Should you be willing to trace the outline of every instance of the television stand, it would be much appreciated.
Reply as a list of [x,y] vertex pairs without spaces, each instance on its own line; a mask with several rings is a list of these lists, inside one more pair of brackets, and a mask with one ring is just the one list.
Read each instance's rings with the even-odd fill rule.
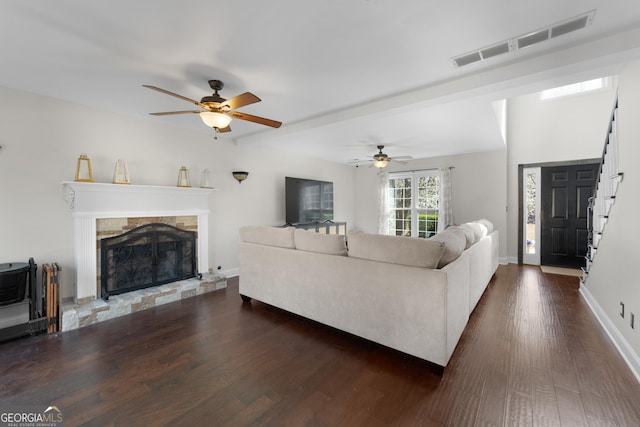
[[318,222],[301,223],[291,224],[287,224],[285,225],[301,229],[309,230],[313,230],[319,233],[326,234],[336,234],[347,235],[347,224],[348,223],[344,222],[325,220],[326,221]]

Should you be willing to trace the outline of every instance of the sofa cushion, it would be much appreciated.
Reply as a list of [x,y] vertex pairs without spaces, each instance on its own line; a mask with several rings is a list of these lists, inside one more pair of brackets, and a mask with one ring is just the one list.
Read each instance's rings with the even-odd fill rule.
[[485,236],[486,236],[487,232],[486,226],[482,224],[475,222],[468,222],[470,223],[466,223],[472,230],[474,234],[474,243],[479,241],[480,240]]
[[352,257],[403,265],[436,269],[445,249],[442,242],[427,239],[398,236],[379,235],[360,232],[350,232],[348,239],[348,255]]
[[468,224],[463,224],[459,226],[459,229],[464,232],[466,241],[465,248],[466,249],[473,245],[475,242],[474,232],[472,227]]
[[240,228],[239,234],[242,241],[250,243],[255,243],[264,245],[294,249],[295,245],[294,234],[295,228],[291,227],[280,227],[258,226],[245,226]]
[[322,253],[332,255],[347,256],[347,250],[345,236],[343,235],[331,234],[321,234],[311,230],[295,229],[294,236],[296,249],[305,251]]
[[493,232],[494,231],[494,227],[492,223],[488,220],[484,218],[473,222],[475,222],[481,224],[485,226],[487,230],[487,235]]
[[432,240],[444,243],[445,249],[441,258],[438,264],[438,268],[442,268],[458,258],[466,248],[466,240],[465,232],[459,227],[450,227],[430,238]]

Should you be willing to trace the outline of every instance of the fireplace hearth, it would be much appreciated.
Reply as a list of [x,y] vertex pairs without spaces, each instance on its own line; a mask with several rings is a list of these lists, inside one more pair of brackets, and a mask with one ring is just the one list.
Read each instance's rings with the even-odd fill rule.
[[108,301],[109,296],[160,285],[198,276],[196,265],[197,259],[196,232],[177,228],[170,225],[159,223],[153,223],[140,226],[123,234],[100,240],[101,268],[100,288],[101,292],[100,298]]

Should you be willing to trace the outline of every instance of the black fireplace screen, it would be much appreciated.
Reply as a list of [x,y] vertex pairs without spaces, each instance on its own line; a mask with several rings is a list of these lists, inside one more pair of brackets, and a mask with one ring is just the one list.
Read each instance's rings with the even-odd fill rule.
[[118,236],[107,238],[101,240],[101,298],[107,299],[112,295],[163,284],[196,276],[196,242],[197,232],[184,230],[165,224],[155,223],[141,226]]

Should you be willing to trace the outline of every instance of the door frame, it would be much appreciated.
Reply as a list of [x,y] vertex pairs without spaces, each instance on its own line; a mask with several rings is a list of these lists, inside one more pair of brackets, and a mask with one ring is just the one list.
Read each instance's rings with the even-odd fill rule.
[[[524,240],[525,236],[522,217],[524,217],[524,196],[523,192],[524,184],[524,169],[531,168],[537,168],[561,166],[570,166],[587,164],[600,163],[602,162],[602,158],[593,158],[589,159],[585,159],[569,161],[562,161],[522,164],[518,164],[518,234],[517,238],[518,256],[518,265],[523,265],[524,247]],[[542,195],[540,194],[536,196],[541,199]],[[535,225],[539,227],[540,223]]]

